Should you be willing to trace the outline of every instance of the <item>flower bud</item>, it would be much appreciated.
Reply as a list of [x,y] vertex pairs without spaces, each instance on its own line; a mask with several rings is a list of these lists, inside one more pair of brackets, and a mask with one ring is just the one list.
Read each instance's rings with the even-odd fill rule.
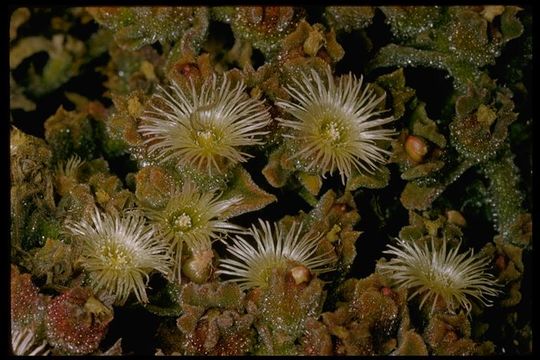
[[406,138],[405,144],[405,149],[407,154],[413,161],[417,162],[421,162],[428,151],[428,147],[426,143],[422,137],[411,135]]

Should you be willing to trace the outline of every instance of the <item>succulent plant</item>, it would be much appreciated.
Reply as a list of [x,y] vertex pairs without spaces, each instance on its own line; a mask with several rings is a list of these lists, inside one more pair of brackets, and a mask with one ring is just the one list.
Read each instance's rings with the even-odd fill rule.
[[401,6],[248,6],[21,7],[10,9],[10,166],[11,352],[16,355],[449,355],[527,354],[532,352],[532,143],[533,131],[532,97],[533,8],[509,5]]

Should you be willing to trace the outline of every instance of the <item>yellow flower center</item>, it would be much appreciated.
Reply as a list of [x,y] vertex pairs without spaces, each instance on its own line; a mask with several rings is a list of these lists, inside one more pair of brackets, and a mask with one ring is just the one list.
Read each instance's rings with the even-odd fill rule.
[[217,137],[215,133],[212,129],[207,129],[203,131],[197,131],[197,143],[200,147],[206,151],[211,152],[215,149],[215,145],[217,142]]
[[193,133],[194,140],[204,152],[211,154],[215,152],[216,146],[220,141],[221,137],[215,126],[217,116],[214,103],[200,107],[191,114],[190,119],[191,125],[194,132]]
[[329,126],[326,131],[326,135],[333,141],[335,141],[339,139],[341,134],[338,127],[333,121]]
[[112,244],[107,244],[102,246],[101,250],[102,256],[106,258],[107,262],[112,269],[117,270],[121,270],[126,268],[131,262],[131,257],[129,253],[123,249],[119,248],[119,247]]
[[197,227],[200,220],[200,216],[199,216],[197,211],[193,209],[188,209],[184,208],[182,209],[178,209],[171,214],[170,214],[168,223],[171,229],[174,233],[181,235],[188,232]]
[[174,225],[178,228],[182,228],[186,229],[190,227],[191,227],[192,223],[190,216],[184,213],[183,213],[177,217],[176,218],[174,221]]
[[333,120],[327,120],[323,122],[320,132],[320,135],[323,141],[332,145],[335,145],[340,143],[342,139],[345,132],[345,128],[341,125],[339,121]]

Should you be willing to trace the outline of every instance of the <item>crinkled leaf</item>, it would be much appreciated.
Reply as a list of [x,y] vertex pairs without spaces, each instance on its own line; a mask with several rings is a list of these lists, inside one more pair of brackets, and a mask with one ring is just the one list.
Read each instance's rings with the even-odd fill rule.
[[337,31],[352,32],[350,31],[363,29],[371,25],[375,12],[375,8],[371,6],[349,6],[345,7],[341,6],[329,6],[326,7],[323,15],[327,21],[329,25]]
[[109,7],[93,8],[91,7],[86,9],[95,19],[99,23],[115,32],[114,38],[119,45],[127,49],[135,50],[144,45],[151,44],[157,41],[161,43],[170,42],[180,39],[185,32],[192,26],[198,14],[202,12],[206,17],[207,9],[203,7]]
[[53,211],[55,207],[53,183],[53,176],[50,168],[52,156],[50,148],[44,140],[24,133],[13,126],[10,133],[10,172],[11,188],[10,193],[11,199],[10,203],[11,225],[11,244],[17,247],[23,245],[30,247],[35,246],[33,240],[44,241],[34,227],[29,227],[28,223],[31,219],[32,214],[36,213],[35,217],[45,217]]
[[425,107],[425,103],[419,102],[417,106],[410,116],[410,127],[413,134],[421,136],[429,140],[437,145],[443,149],[446,145],[446,140],[444,136],[440,132],[435,121],[431,120],[428,116]]
[[505,42],[513,39],[519,37],[523,33],[524,27],[520,20],[516,16],[521,9],[515,6],[506,6],[504,12],[501,16],[501,31]]
[[219,8],[216,12],[220,12],[225,16],[222,16],[231,26],[235,38],[238,38],[251,44],[253,48],[258,49],[268,58],[276,54],[282,44],[282,39],[294,30],[296,22],[297,15],[294,8],[289,6],[270,6],[266,7],[258,6],[254,7]]
[[147,166],[138,171],[135,177],[136,187],[135,194],[141,205],[156,208],[165,206],[168,201],[170,196],[177,186],[174,177],[168,169],[160,166]]
[[395,37],[403,41],[414,39],[426,33],[431,29],[432,29],[439,17],[442,10],[439,6],[381,6],[380,8],[386,17],[385,22],[390,25],[390,28]]
[[494,82],[486,75],[482,75],[483,82],[491,82],[492,89],[475,89],[475,84],[470,84],[470,89],[461,102],[456,101],[456,114],[468,114],[464,116],[456,116],[450,125],[450,137],[452,144],[461,155],[474,161],[479,162],[492,158],[502,146],[508,134],[508,126],[517,119],[517,114],[513,112],[514,104],[511,99],[512,93],[504,87],[494,88]]
[[227,188],[224,192],[221,198],[223,200],[235,197],[240,197],[241,201],[238,203],[231,206],[222,216],[226,218],[236,216],[244,213],[258,210],[263,208],[272,202],[277,201],[277,198],[272,194],[267,193],[256,185],[253,181],[249,173],[241,166],[238,166],[232,170],[232,177],[228,184]]
[[286,152],[284,147],[280,147],[269,154],[267,165],[263,168],[262,173],[265,177],[269,184],[277,188],[283,187],[286,183],[289,177],[292,174],[293,170],[283,166],[283,158]]
[[180,302],[180,287],[173,283],[167,281],[167,284],[155,293],[149,296],[149,303],[145,305],[145,308],[152,313],[159,316],[172,317],[177,317],[181,315],[183,311]]
[[368,66],[369,71],[375,68],[396,66],[407,67],[428,67],[445,70],[454,78],[454,87],[460,90],[464,90],[468,81],[477,79],[481,73],[473,66],[454,57],[450,54],[438,51],[418,49],[394,44],[389,44],[380,49],[376,56],[372,59]]
[[321,188],[322,184],[322,180],[320,176],[315,174],[312,174],[304,172],[299,172],[297,177],[300,182],[309,193],[315,196],[318,194]]
[[216,282],[199,285],[194,283],[189,283],[183,286],[180,297],[181,303],[204,308],[218,307],[219,308],[234,310],[239,310],[243,309],[243,304],[244,294],[236,283],[228,282],[217,283]]
[[436,198],[441,194],[444,189],[444,186],[425,187],[420,186],[413,182],[409,182],[405,187],[401,195],[400,199],[404,207],[409,210],[423,210],[427,209]]
[[21,62],[25,59],[41,51],[49,52],[52,51],[53,47],[50,41],[46,38],[42,36],[36,36],[32,37],[26,37],[17,42],[17,44],[10,49],[9,58],[10,69],[14,69],[18,67]]
[[408,169],[401,174],[401,178],[404,180],[411,180],[426,176],[435,172],[439,170],[444,167],[445,163],[442,161],[432,161],[415,166]]
[[17,109],[21,109],[25,111],[32,111],[36,109],[36,104],[32,101],[27,98],[24,93],[24,88],[18,85],[15,81],[10,72],[10,111]]
[[14,40],[17,36],[17,29],[23,24],[30,18],[31,14],[29,9],[25,7],[23,7],[15,9],[11,15],[9,31],[10,37],[10,41]]
[[61,105],[55,114],[49,117],[45,122],[45,138],[52,148],[55,162],[67,160],[73,153],[77,154],[84,159],[90,159],[95,157],[96,150],[96,146],[92,124],[87,114],[83,112],[66,111]]
[[386,187],[388,185],[390,177],[390,172],[387,167],[380,167],[375,170],[373,174],[365,173],[361,173],[354,171],[347,181],[346,188],[349,191],[353,191],[361,187],[372,189],[377,189]]
[[459,90],[464,91],[468,81],[477,79],[480,68],[486,65],[495,63],[495,59],[500,55],[503,45],[509,40],[517,36],[523,31],[523,26],[515,17],[515,9],[506,9],[502,17],[500,29],[492,24],[488,25],[488,21],[485,16],[471,7],[452,6],[442,10],[437,7],[410,7],[381,7],[388,23],[401,45],[390,44],[382,48],[370,64],[371,68],[390,66],[424,66],[446,70],[454,79],[454,87]]
[[415,94],[415,90],[407,86],[406,85],[404,73],[402,68],[401,68],[391,73],[383,75],[377,78],[376,83],[378,85],[385,89],[388,97],[387,104],[391,104],[392,114],[396,120],[401,118],[405,112],[405,105]]

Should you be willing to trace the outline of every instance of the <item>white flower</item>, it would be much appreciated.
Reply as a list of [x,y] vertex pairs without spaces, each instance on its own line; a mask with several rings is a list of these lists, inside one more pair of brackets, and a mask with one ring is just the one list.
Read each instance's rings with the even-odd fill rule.
[[260,229],[253,225],[248,234],[255,240],[255,246],[236,234],[233,245],[227,244],[227,251],[237,259],[220,259],[220,267],[216,273],[230,275],[234,278],[230,280],[238,282],[240,287],[244,290],[256,287],[263,287],[267,285],[272,269],[279,268],[286,269],[289,264],[297,264],[305,266],[313,273],[318,274],[333,270],[334,257],[326,253],[315,255],[320,241],[324,234],[316,234],[309,232],[301,236],[302,226],[294,223],[289,231],[285,234],[276,222],[273,231],[269,222],[259,219]]
[[43,356],[48,355],[50,351],[47,348],[47,342],[44,340],[39,346],[35,346],[36,335],[34,331],[28,328],[16,330],[12,328],[11,336],[11,340],[13,355],[20,356]]
[[322,175],[338,171],[344,184],[346,178],[350,177],[354,169],[371,173],[380,163],[384,163],[389,152],[378,145],[378,141],[391,140],[391,136],[395,134],[393,130],[379,128],[395,119],[391,117],[380,117],[384,111],[374,111],[374,109],[386,96],[379,97],[367,86],[362,90],[363,77],[358,80],[352,73],[341,77],[336,83],[328,66],[326,70],[327,81],[322,80],[317,72],[311,69],[311,76],[302,73],[301,81],[294,79],[294,84],[287,86],[286,90],[292,100],[280,100],[275,103],[291,115],[291,119],[278,119],[282,126],[292,130],[283,136],[292,140],[296,147],[291,158],[299,160],[305,170],[318,172]]
[[162,235],[170,245],[174,258],[174,278],[181,280],[181,266],[182,248],[184,243],[195,253],[202,253],[211,248],[211,242],[231,232],[242,232],[243,228],[224,220],[223,216],[228,209],[239,202],[241,198],[234,198],[226,200],[219,200],[219,197],[210,192],[201,193],[192,182],[186,181],[180,191],[176,191],[170,198],[164,209],[159,210],[147,209],[147,214],[150,219],[157,224]]
[[75,179],[77,178],[77,174],[83,162],[78,155],[72,155],[65,164],[58,164],[56,170],[56,177],[67,177]]
[[139,131],[144,137],[150,153],[163,162],[174,161],[181,167],[193,167],[211,174],[221,173],[228,165],[246,161],[251,155],[241,151],[241,147],[262,144],[262,140],[256,137],[269,133],[260,130],[270,123],[271,117],[261,101],[251,98],[244,92],[245,86],[242,80],[233,87],[225,75],[220,83],[215,75],[203,84],[201,89],[197,89],[191,80],[191,91],[186,91],[174,81],[167,89],[162,88],[159,94],[155,95],[149,110],[145,111],[141,117]]
[[389,250],[384,251],[384,253],[396,256],[389,261],[378,265],[380,271],[395,281],[396,285],[414,290],[409,299],[421,294],[422,298],[420,308],[431,298],[433,311],[439,299],[444,300],[448,309],[452,311],[461,306],[469,313],[472,307],[469,297],[475,298],[485,306],[492,306],[491,301],[487,297],[496,295],[500,292],[497,288],[497,284],[492,275],[486,272],[491,258],[473,256],[473,249],[458,255],[459,246],[447,251],[447,243],[444,238],[441,246],[436,250],[432,237],[430,247],[425,243],[421,246],[411,241],[405,241],[398,239],[398,246],[388,245]]
[[116,304],[124,304],[130,293],[134,292],[140,302],[148,302],[145,285],[149,278],[149,274],[153,269],[165,274],[169,273],[170,258],[167,254],[167,246],[157,235],[155,228],[145,225],[145,219],[133,213],[120,217],[103,214],[96,208],[90,222],[83,220],[79,222],[70,221],[67,225],[67,229],[81,241],[81,264],[90,275],[92,288],[96,293],[103,290],[109,295],[114,296]]

